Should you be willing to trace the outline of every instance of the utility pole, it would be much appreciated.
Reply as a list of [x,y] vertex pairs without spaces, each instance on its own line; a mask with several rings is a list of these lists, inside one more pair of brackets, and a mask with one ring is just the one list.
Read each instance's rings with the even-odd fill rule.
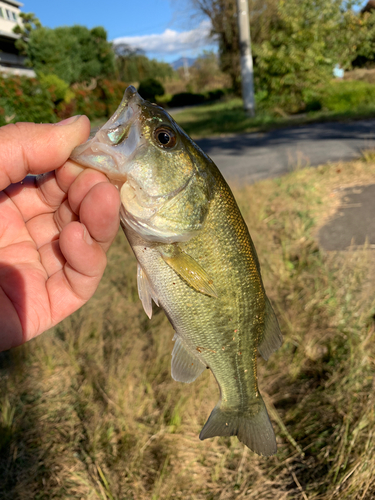
[[237,12],[239,32],[239,36],[241,60],[242,93],[245,111],[251,116],[255,116],[255,107],[253,75],[253,62],[251,50],[250,25],[248,2],[248,0],[237,0]]

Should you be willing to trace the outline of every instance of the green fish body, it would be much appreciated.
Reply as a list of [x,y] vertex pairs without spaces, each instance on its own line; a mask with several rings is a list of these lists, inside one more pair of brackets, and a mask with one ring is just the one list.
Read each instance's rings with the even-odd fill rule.
[[267,456],[276,453],[276,439],[257,382],[257,353],[266,359],[282,344],[282,338],[276,318],[263,287],[258,259],[250,235],[229,187],[213,162],[178,126],[164,110],[143,100],[132,87],[128,87],[120,106],[115,114],[92,140],[74,150],[72,158],[79,163],[103,171],[120,189],[122,203],[121,224],[138,261],[138,291],[146,313],[152,316],[152,300],[164,310],[175,331],[171,373],[176,381],[189,383],[193,381],[208,367],[214,375],[220,388],[220,398],[200,434],[200,440],[211,437],[237,435],[238,439],[258,454]]

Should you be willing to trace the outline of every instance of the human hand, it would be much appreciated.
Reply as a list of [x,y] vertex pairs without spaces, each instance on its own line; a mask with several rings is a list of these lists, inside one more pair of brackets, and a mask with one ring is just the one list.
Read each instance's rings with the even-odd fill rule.
[[[118,230],[120,200],[118,191],[102,173],[89,169],[84,169],[68,160],[71,150],[88,138],[90,129],[89,120],[82,115],[56,125],[24,123],[0,127],[0,351],[22,344],[55,325],[83,305],[94,293],[103,274],[106,264],[106,253]],[[42,174],[35,177],[25,177],[29,174]]]

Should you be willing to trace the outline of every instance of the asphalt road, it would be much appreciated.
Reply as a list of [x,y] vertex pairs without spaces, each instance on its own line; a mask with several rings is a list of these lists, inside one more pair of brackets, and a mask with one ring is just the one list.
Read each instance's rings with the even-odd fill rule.
[[196,141],[199,146],[210,156],[227,179],[233,181],[252,183],[265,178],[278,176],[296,168],[306,166],[316,166],[323,163],[350,160],[360,156],[362,150],[375,147],[375,119],[358,121],[315,124],[276,130],[264,133],[240,134],[221,137],[204,138]]

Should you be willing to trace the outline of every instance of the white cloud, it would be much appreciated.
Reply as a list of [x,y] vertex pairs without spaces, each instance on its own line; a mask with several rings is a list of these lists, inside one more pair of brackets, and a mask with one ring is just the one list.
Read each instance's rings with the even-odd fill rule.
[[132,47],[141,49],[149,53],[153,53],[161,55],[166,55],[179,54],[183,52],[202,48],[213,42],[209,38],[211,27],[210,21],[202,21],[198,27],[189,31],[180,32],[170,29],[166,29],[163,33],[159,34],[125,37],[120,37],[113,40],[114,44],[126,43]]

